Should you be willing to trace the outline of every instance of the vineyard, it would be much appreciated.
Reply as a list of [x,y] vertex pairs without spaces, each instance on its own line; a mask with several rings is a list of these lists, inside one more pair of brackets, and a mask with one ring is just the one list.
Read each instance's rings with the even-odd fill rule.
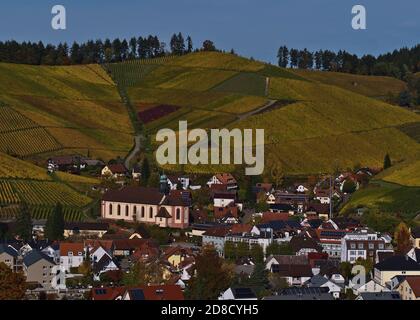
[[0,152],[7,153],[7,154],[21,157],[25,157],[30,155],[53,151],[62,149],[62,146],[43,128],[36,128],[32,129],[22,130],[4,133],[0,134]]
[[82,207],[90,203],[91,199],[75,191],[71,188],[63,184],[56,182],[48,182],[14,180],[16,181],[11,181],[13,188],[19,196],[22,201],[32,205],[54,205],[59,202],[64,206],[69,206]]
[[72,152],[85,154],[90,148],[92,157],[98,157],[105,161],[112,159],[118,156],[124,157],[132,147],[133,135],[133,128],[116,86],[100,65],[67,66],[57,67],[23,65],[0,63],[0,86],[9,89],[0,93],[0,99],[3,105],[0,109],[0,152],[30,160],[37,158],[37,163],[45,162],[50,155],[63,152],[68,153]]
[[[33,219],[46,219],[53,210],[57,203],[62,203],[66,221],[78,221],[83,219],[83,212],[88,205],[92,203],[92,199],[80,193],[74,189],[60,182],[23,180],[0,180],[0,219],[9,219],[15,217],[19,210],[19,204],[23,201],[28,205]],[[79,183],[84,182],[94,182],[88,178],[81,179],[73,179]],[[67,178],[66,174],[60,175],[63,179]]]
[[[39,206],[29,206],[29,210],[31,214],[32,219],[39,220],[43,219],[47,219],[49,215],[54,211],[54,207]],[[63,207],[64,216],[65,220],[70,222],[83,220],[83,211],[77,208]],[[20,210],[18,205],[11,205],[13,206],[0,207],[0,219],[6,220],[10,219],[14,219],[18,215]]]
[[0,178],[28,179],[39,180],[51,180],[51,177],[48,176],[45,169],[39,167],[32,164],[28,162],[17,159],[5,154],[0,153]]

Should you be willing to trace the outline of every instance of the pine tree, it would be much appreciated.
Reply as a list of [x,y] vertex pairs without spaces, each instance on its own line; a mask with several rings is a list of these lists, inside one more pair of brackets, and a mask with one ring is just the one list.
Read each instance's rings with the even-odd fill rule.
[[32,222],[31,215],[28,207],[26,203],[24,202],[20,204],[20,211],[16,219],[16,233],[23,241],[28,242],[32,237],[32,226],[33,228]]
[[63,239],[64,231],[64,223],[65,225],[63,209],[61,204],[57,203],[53,211],[49,216],[47,220],[45,234],[46,238],[52,241],[57,240],[61,240]]
[[188,35],[186,42],[187,40],[187,53],[191,53],[193,50],[193,45],[192,38],[189,36]]
[[146,186],[149,180],[151,174],[150,169],[149,162],[147,158],[144,158],[143,163],[142,161],[141,172],[141,180],[143,185]]
[[392,165],[391,159],[389,155],[390,154],[386,154],[384,159],[384,163],[383,168],[385,170],[391,167]]

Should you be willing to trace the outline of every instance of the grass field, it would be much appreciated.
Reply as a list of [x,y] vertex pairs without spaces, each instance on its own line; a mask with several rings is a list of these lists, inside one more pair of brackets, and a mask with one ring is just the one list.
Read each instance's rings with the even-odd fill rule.
[[420,187],[420,160],[417,160],[412,161],[408,161],[397,164],[388,169],[377,176],[377,179],[380,179],[384,181],[390,182],[404,186],[415,187]]
[[387,182],[379,181],[374,181],[366,188],[361,189],[352,195],[351,199],[342,210],[343,213],[351,211],[359,207],[365,207],[377,210],[384,213],[393,213],[391,214],[400,213],[405,219],[413,219],[420,211],[420,188],[403,186]]
[[307,70],[294,70],[293,73],[309,80],[315,81],[326,84],[336,86],[363,95],[376,98],[382,98],[387,97],[390,93],[395,96],[405,89],[405,83],[395,78],[376,76],[376,77],[334,72],[326,72]]

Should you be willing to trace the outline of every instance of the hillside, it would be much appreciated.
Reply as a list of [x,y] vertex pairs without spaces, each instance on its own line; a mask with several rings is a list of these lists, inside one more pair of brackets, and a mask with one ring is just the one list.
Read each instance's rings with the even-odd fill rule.
[[46,159],[52,155],[69,154],[86,154],[106,160],[119,156],[124,157],[132,145],[132,127],[125,107],[120,101],[120,97],[114,84],[100,66],[47,67],[6,64],[0,62],[0,87],[8,89],[0,92],[0,218],[12,218],[18,211],[18,204],[23,201],[28,204],[34,218],[46,218],[52,211],[57,202],[63,203],[66,220],[81,220],[94,200],[85,194],[90,185],[98,184],[98,180],[61,173],[51,176],[46,173]]
[[[410,112],[371,98],[385,95],[389,91],[398,92],[404,84],[400,81],[383,77],[364,77],[331,73],[303,72],[280,68],[228,54],[199,52],[185,56],[143,61],[128,62],[109,65],[109,69],[118,83],[124,87],[150,134],[163,127],[177,128],[179,120],[188,120],[189,127],[212,128],[219,127],[264,128],[266,132],[266,174],[275,167],[286,174],[301,174],[329,172],[338,167],[344,169],[360,164],[368,166],[381,166],[385,153],[390,153],[394,160],[415,159],[420,153],[420,145],[400,128],[405,125],[420,122],[420,117]],[[200,167],[184,166],[184,171],[205,172],[226,170],[228,167]],[[278,101],[271,108],[253,114],[252,110],[258,110],[271,101]],[[352,81],[356,81],[358,86],[351,85]]]
[[78,191],[78,187],[87,186],[98,183],[96,179],[88,178],[62,173],[55,175],[48,175],[45,169],[36,166],[25,161],[20,160],[4,154],[0,153],[0,218],[8,218],[12,217],[17,213],[19,204],[23,201],[27,203],[31,211],[34,218],[46,218],[58,201],[63,204],[66,220],[78,220],[83,218],[83,209],[91,204],[92,199]]
[[125,156],[132,145],[132,128],[125,107],[120,101],[120,97],[114,84],[100,66],[96,65],[57,67],[19,65],[0,63],[0,87],[8,89],[0,93],[0,126],[1,138],[0,151],[8,154],[42,162],[51,154],[67,154],[80,153],[85,154],[89,151],[92,156],[108,160],[117,156]]
[[374,98],[382,99],[387,98],[391,93],[394,97],[406,88],[406,84],[402,81],[395,78],[379,76],[369,76],[335,72],[328,72],[308,70],[293,70],[294,73],[307,79],[319,82],[324,84],[333,85],[359,94]]

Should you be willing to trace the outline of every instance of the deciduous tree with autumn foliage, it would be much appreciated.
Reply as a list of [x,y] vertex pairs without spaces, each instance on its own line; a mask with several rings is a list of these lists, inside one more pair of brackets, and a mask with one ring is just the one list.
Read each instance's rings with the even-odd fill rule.
[[24,297],[26,289],[26,279],[22,272],[13,272],[5,263],[0,263],[0,300],[20,300]]

